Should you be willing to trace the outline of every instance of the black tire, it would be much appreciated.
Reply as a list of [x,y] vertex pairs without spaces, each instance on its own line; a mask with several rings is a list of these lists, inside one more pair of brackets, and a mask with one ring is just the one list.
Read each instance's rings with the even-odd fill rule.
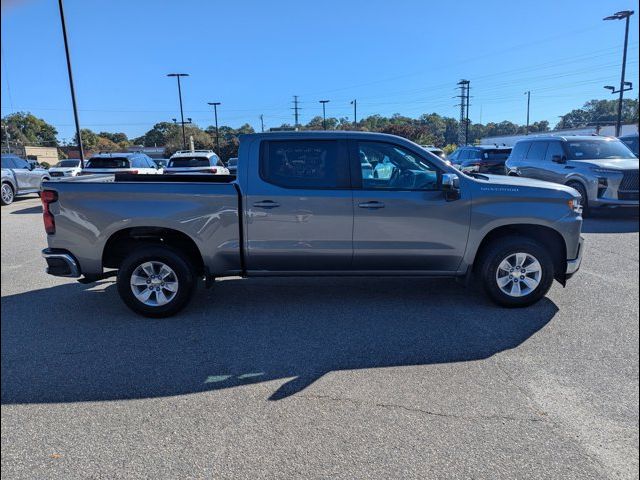
[[0,196],[1,204],[4,206],[9,205],[14,202],[15,196],[15,192],[13,188],[10,183],[6,182],[2,182],[2,187],[3,189],[8,188],[10,192],[10,195],[5,196],[5,195]]
[[[120,297],[129,308],[140,315],[153,318],[161,318],[173,315],[180,311],[188,304],[197,285],[197,279],[195,269],[186,256],[179,251],[171,247],[154,245],[145,245],[137,248],[124,259],[119,269],[117,279],[117,286]],[[166,304],[159,306],[153,306],[145,304],[135,296],[130,282],[134,272],[141,264],[151,261],[163,263],[172,269],[177,279],[178,287],[174,297]]]
[[[488,295],[494,302],[501,306],[513,308],[530,306],[545,296],[551,287],[554,277],[554,263],[550,252],[540,243],[530,238],[518,236],[512,236],[496,239],[486,248],[482,255],[479,271],[479,276]],[[541,277],[536,288],[524,296],[514,297],[502,291],[496,278],[499,266],[503,260],[516,253],[526,253],[536,258],[541,266]]]
[[579,182],[570,182],[566,185],[573,188],[579,192],[581,198],[582,212],[583,217],[588,215],[590,213],[589,206],[589,201],[587,191],[583,184]]

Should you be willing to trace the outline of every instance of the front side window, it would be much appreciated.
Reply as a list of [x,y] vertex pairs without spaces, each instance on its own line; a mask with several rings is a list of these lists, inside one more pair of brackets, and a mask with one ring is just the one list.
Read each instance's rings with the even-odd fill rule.
[[[362,174],[362,189],[421,190],[436,190],[438,186],[438,171],[423,158],[414,153],[399,146],[387,143],[377,142],[357,142]],[[373,175],[369,177],[368,172],[369,166],[373,166]]]
[[527,156],[527,160],[530,160],[536,162],[542,162],[545,158],[548,142],[538,141],[540,142],[532,142],[532,145],[528,152]]
[[595,139],[591,140],[584,140],[568,141],[569,159],[574,160],[612,159],[617,158],[636,158],[634,154],[621,142],[616,140],[610,140]]
[[636,137],[629,137],[621,139],[621,140],[637,157],[639,150],[639,139],[636,135]]
[[2,157],[1,160],[1,168],[9,168],[7,169],[15,168],[15,163],[14,161],[15,159],[11,157]]
[[547,151],[546,152],[545,161],[549,162],[553,161],[554,157],[558,157],[563,158],[565,155],[561,142],[557,141],[551,141],[548,145]]
[[332,189],[349,187],[348,160],[347,150],[333,140],[291,140],[287,141],[264,141],[261,146],[260,173],[262,179],[272,184],[288,188]]

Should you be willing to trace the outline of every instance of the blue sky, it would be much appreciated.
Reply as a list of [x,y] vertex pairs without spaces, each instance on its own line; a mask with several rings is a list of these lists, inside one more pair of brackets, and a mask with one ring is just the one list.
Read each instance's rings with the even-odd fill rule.
[[[462,78],[471,79],[471,120],[477,122],[509,120],[524,124],[526,113],[525,90],[532,90],[531,121],[548,120],[554,126],[559,116],[593,98],[613,98],[602,86],[619,82],[624,26],[622,21],[602,21],[602,17],[623,9],[635,10],[630,31],[627,80],[634,83],[633,97],[638,98],[638,2],[628,0],[508,1],[332,1],[315,2],[287,1],[123,1],[65,0],[65,8],[82,126],[97,131],[123,131],[132,136],[141,135],[155,123],[179,116],[176,83],[164,74],[175,71],[191,73],[183,84],[185,115],[204,128],[214,122],[207,101],[220,101],[219,123],[236,127],[247,122],[259,128],[259,115],[264,114],[266,128],[293,121],[291,102],[293,94],[301,96],[301,123],[322,112],[319,99],[329,99],[327,115],[352,117],[351,99],[358,98],[358,116],[399,113],[411,116],[432,112],[457,117],[455,82]],[[2,116],[15,111],[30,111],[55,125],[62,140],[73,137],[73,118],[56,0],[2,0]]]

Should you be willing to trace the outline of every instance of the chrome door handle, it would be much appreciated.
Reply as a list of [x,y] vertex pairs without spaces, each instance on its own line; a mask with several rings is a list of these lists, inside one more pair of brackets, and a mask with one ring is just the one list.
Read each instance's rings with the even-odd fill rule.
[[365,202],[357,204],[359,208],[363,208],[374,209],[384,208],[384,203],[376,201],[371,201],[369,202]]
[[259,208],[265,208],[267,209],[279,207],[281,205],[276,202],[268,200],[264,200],[266,201],[256,202],[252,206]]

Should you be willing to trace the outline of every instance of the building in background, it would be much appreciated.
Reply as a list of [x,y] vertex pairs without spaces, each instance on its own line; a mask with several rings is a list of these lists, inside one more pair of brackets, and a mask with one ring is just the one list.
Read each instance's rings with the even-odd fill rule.
[[59,160],[58,151],[58,147],[30,146],[17,145],[9,148],[3,147],[2,149],[2,153],[8,153],[16,155],[22,158],[42,164],[45,163],[52,165],[57,164]]
[[[528,136],[543,135],[590,135],[615,136],[615,125],[604,125],[600,126],[588,126],[579,128],[556,130],[545,132],[540,132],[532,133]],[[494,144],[502,146],[513,146],[517,141],[526,137],[526,135],[519,135],[485,137],[480,140],[480,144]],[[638,124],[625,124],[621,126],[621,136],[638,133]]]

